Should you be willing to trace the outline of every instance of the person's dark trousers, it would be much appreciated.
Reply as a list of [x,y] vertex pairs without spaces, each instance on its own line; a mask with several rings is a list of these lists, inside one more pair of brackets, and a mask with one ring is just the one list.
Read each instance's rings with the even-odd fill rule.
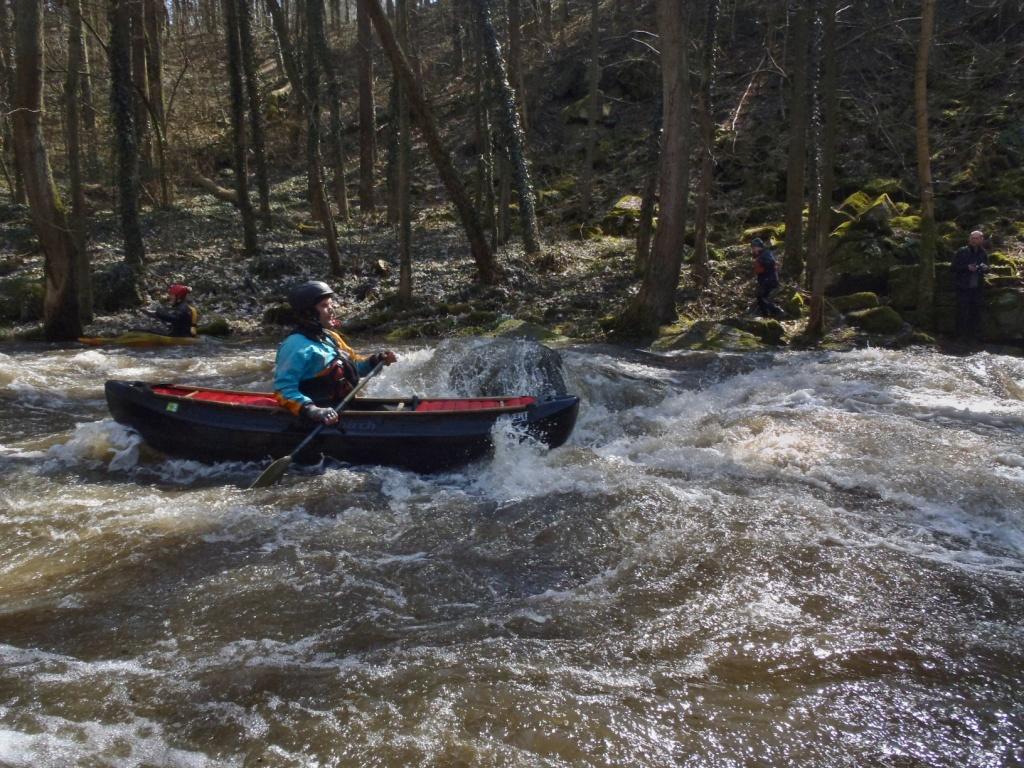
[[760,283],[759,281],[756,291],[756,295],[759,312],[763,317],[779,317],[784,314],[780,307],[769,298],[777,286],[775,285]]
[[980,320],[982,304],[982,292],[979,288],[969,289],[959,289],[956,293],[957,312],[956,317],[956,334],[958,338],[970,340],[977,340],[980,328]]

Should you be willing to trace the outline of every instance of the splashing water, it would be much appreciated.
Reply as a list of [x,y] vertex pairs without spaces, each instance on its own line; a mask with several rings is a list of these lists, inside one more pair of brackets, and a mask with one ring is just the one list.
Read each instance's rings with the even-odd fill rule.
[[546,452],[505,425],[494,428],[494,456],[456,471],[426,477],[389,468],[324,465],[257,493],[241,490],[263,467],[168,460],[108,417],[102,395],[103,378],[192,381],[238,389],[269,387],[272,349],[224,346],[202,352],[22,349],[0,356],[0,764],[18,766],[596,765],[601,766],[877,765],[990,766],[1024,764],[1024,362],[987,353],[959,359],[926,352],[789,353],[775,356],[686,355],[668,360],[597,346],[565,349],[556,374],[524,347],[470,340],[408,350],[370,386],[372,394],[475,395],[492,386],[525,395],[563,388],[583,398],[576,432],[564,447]]

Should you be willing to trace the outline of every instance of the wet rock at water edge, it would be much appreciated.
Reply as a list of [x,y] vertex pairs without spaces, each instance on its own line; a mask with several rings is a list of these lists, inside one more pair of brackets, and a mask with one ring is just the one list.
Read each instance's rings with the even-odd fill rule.
[[539,396],[558,395],[567,392],[561,357],[558,352],[533,341],[507,339],[479,339],[473,341],[447,340],[438,345],[434,357],[438,375],[445,379],[447,387],[461,396],[492,396],[513,394]]

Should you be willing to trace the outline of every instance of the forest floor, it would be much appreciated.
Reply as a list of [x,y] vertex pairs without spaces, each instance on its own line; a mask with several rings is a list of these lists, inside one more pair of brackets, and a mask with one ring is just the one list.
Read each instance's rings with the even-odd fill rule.
[[[420,209],[413,225],[414,302],[404,309],[394,302],[398,287],[397,232],[380,213],[364,217],[355,212],[351,225],[338,227],[344,274],[332,276],[324,240],[309,217],[303,193],[304,177],[296,176],[276,182],[272,195],[273,228],[260,233],[261,254],[252,260],[240,252],[240,221],[232,206],[205,194],[180,190],[173,210],[146,209],[142,217],[146,249],[146,294],[153,304],[166,300],[166,286],[179,281],[193,287],[192,300],[202,313],[201,326],[216,317],[225,319],[232,335],[250,337],[280,334],[281,307],[290,286],[307,279],[325,279],[335,288],[347,330],[400,340],[489,333],[506,321],[517,320],[547,329],[551,334],[583,341],[607,341],[608,320],[619,313],[638,283],[633,264],[634,238],[599,235],[588,239],[548,239],[539,257],[527,257],[518,241],[501,247],[496,255],[505,277],[497,287],[480,286],[463,232],[447,205]],[[688,302],[688,319],[705,319],[748,312],[754,297],[745,248],[738,248],[734,261],[722,265],[716,285],[701,300]],[[36,281],[42,278],[42,256],[35,251],[28,210],[9,204],[0,211],[0,275]],[[95,272],[119,262],[122,250],[117,216],[99,204],[90,214],[90,251]],[[84,335],[108,335],[154,325],[139,309],[97,314]],[[38,318],[31,312],[6,330],[8,338],[32,338],[38,335]]]

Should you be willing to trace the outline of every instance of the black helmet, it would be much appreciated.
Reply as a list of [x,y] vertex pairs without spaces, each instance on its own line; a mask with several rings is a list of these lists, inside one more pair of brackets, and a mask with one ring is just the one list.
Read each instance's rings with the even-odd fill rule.
[[335,295],[333,290],[323,281],[307,281],[292,288],[288,295],[288,301],[295,313],[302,313],[312,308],[324,298]]

